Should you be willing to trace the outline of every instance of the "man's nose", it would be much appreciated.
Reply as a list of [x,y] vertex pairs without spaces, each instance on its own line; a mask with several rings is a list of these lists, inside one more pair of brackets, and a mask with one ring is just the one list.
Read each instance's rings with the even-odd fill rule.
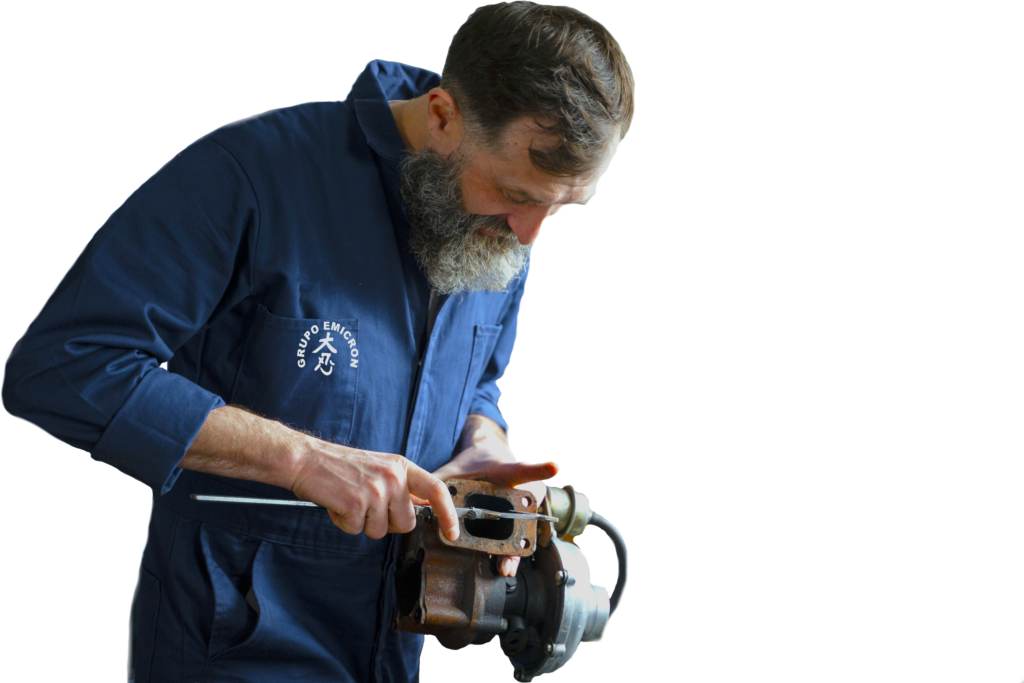
[[555,207],[543,206],[527,207],[507,216],[507,222],[522,245],[530,245],[535,241],[539,233],[543,220],[552,213]]

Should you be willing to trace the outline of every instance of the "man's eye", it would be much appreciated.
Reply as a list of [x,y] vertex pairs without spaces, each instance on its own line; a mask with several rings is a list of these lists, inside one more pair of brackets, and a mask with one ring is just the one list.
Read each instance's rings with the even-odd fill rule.
[[510,202],[516,204],[522,205],[523,204],[528,204],[529,202],[525,200],[517,199],[511,196],[506,195],[506,199]]

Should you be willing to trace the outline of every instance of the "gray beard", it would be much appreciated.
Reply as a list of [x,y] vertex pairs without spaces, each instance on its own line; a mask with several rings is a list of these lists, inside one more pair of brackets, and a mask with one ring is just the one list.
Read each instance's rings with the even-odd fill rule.
[[[520,244],[503,216],[485,216],[465,213],[460,180],[467,161],[460,149],[445,157],[429,149],[407,153],[400,166],[401,191],[411,224],[410,249],[433,290],[446,295],[471,291],[506,291],[509,285],[525,268],[530,250],[529,246]],[[496,237],[480,234],[481,227],[494,232]]]

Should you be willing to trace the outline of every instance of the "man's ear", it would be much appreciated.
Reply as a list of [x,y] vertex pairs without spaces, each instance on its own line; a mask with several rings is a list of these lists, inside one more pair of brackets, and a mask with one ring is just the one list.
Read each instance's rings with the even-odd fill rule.
[[429,138],[427,145],[435,151],[443,155],[447,155],[459,146],[463,140],[465,135],[464,123],[457,103],[449,92],[441,88],[435,88],[428,92],[427,110]]

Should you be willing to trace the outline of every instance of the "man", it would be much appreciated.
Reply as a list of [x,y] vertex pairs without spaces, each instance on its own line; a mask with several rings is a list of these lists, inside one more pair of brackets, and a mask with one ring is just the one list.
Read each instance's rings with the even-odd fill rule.
[[[565,204],[587,202],[631,122],[633,85],[625,58],[605,28],[574,10],[523,2],[479,8],[453,38],[442,77],[401,64],[371,61],[345,102],[316,103],[278,110],[222,128],[187,148],[133,194],[98,232],[11,354],[3,391],[5,407],[154,488],[154,506],[132,614],[132,676],[135,681],[407,681],[417,678],[422,637],[390,630],[394,606],[393,576],[400,536],[414,527],[413,502],[430,502],[450,538],[459,532],[445,477],[478,478],[509,486],[547,479],[557,471],[554,463],[518,464],[509,450],[495,384],[509,361],[528,265],[528,253],[544,219]],[[312,500],[329,510],[221,505],[191,500],[192,492]],[[504,558],[499,569],[513,575],[516,560]]]

